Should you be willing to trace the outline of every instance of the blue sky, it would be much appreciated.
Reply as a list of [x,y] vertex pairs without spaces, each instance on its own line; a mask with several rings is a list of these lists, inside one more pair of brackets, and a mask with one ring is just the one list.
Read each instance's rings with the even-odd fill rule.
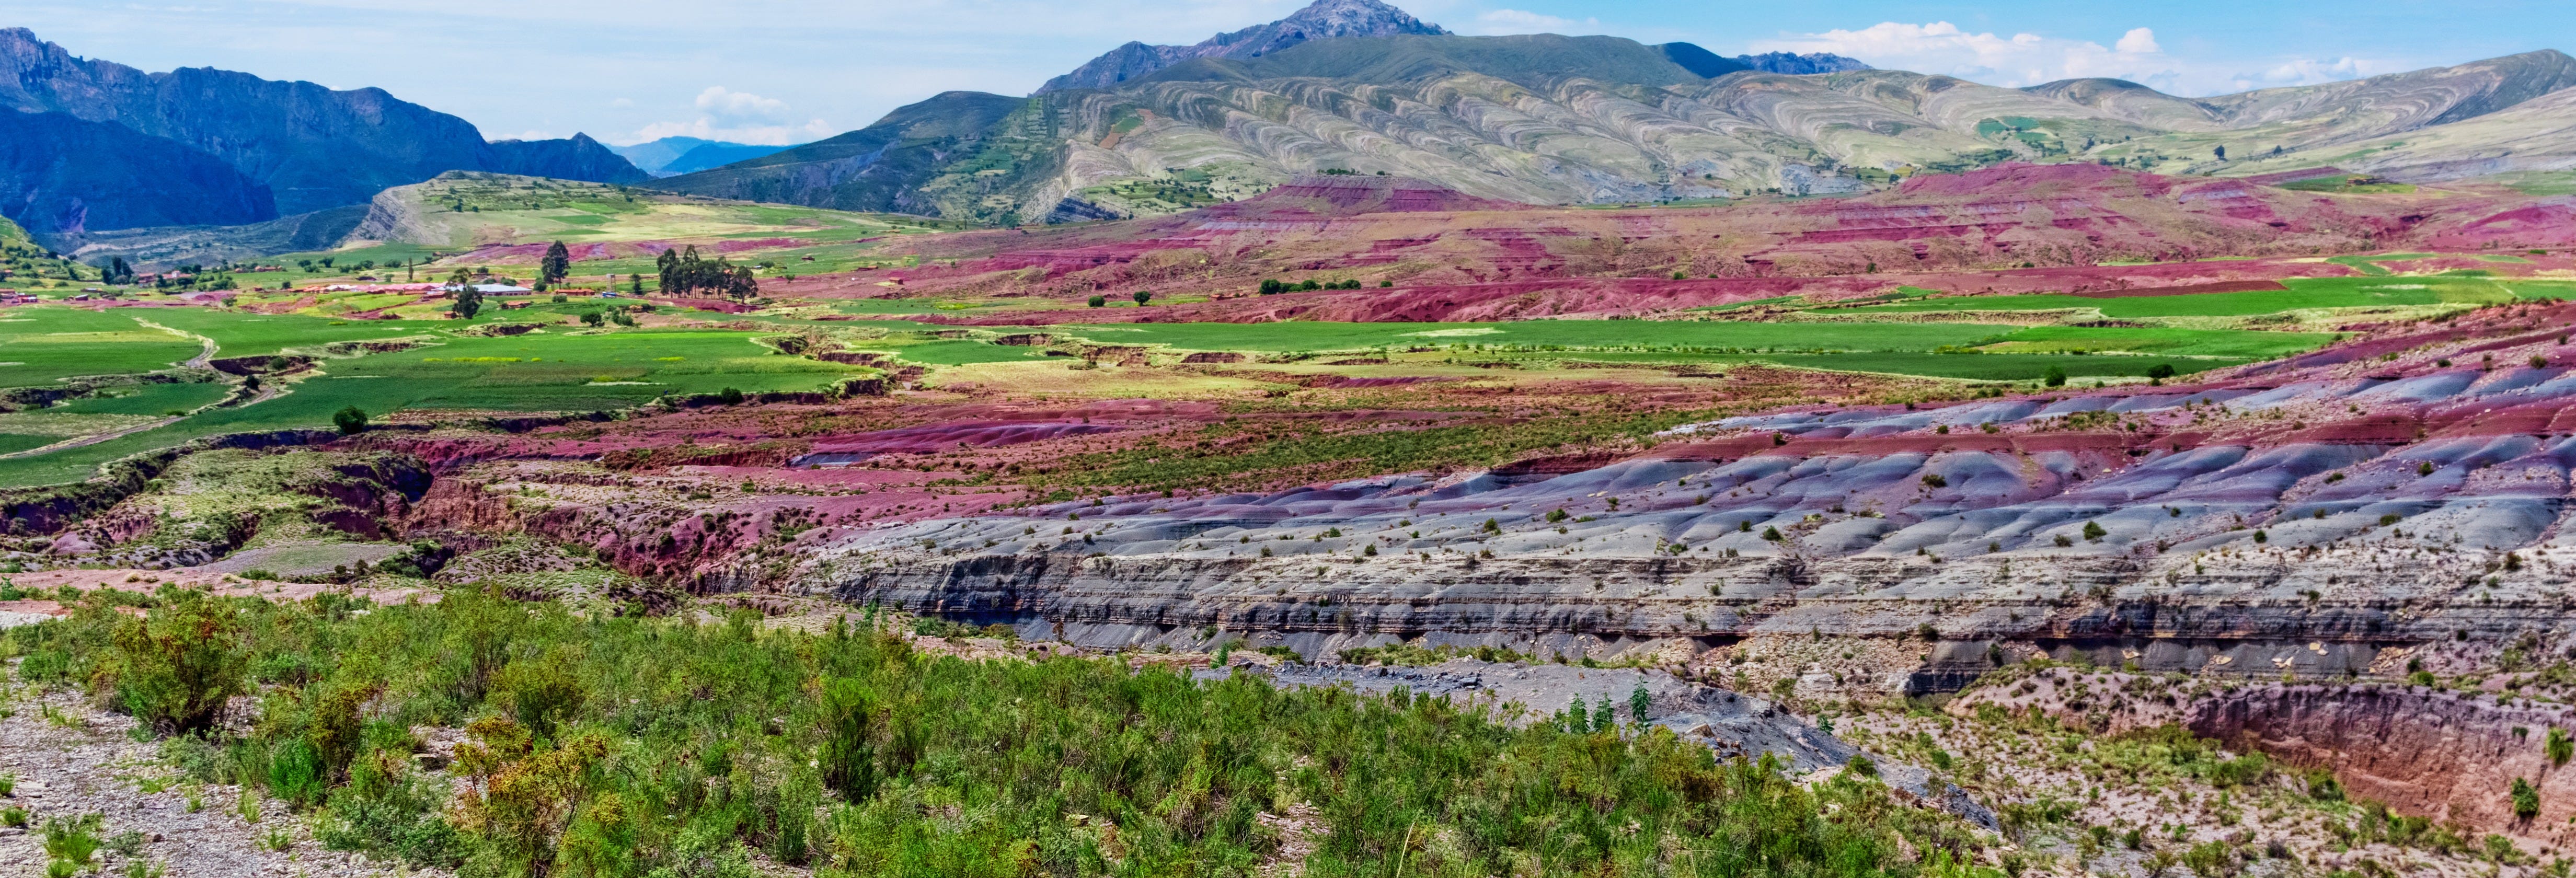
[[[801,142],[863,126],[894,107],[954,88],[1018,94],[1128,39],[1177,44],[1285,16],[1303,0],[397,0],[13,0],[0,26],[25,26],[79,54],[154,70],[206,65],[345,88],[372,86],[475,122],[490,137],[556,137],[582,131],[614,144],[677,134],[770,143]],[[1612,34],[1652,42],[1687,40],[1726,54],[1766,50],[1834,51],[1885,66],[2017,87],[2066,76],[2119,76],[2189,96],[2344,79],[2548,48],[2576,51],[2576,3],[2493,0],[2298,2],[2176,0],[2154,3],[1982,2],[1813,2],[1506,0],[1395,0],[1403,9],[1462,33]]]

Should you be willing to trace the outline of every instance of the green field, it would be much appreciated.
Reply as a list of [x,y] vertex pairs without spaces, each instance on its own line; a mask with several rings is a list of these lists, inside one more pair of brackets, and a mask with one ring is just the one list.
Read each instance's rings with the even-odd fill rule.
[[2023,381],[2043,378],[2052,365],[2071,377],[2147,377],[2157,365],[2171,365],[2178,375],[2243,364],[2251,359],[2170,357],[2121,355],[2087,356],[2000,353],[1948,354],[1913,352],[1763,355],[1752,359],[1793,367],[1900,374],[1987,381]]
[[1423,346],[1480,349],[1679,349],[1686,352],[1848,351],[1927,350],[1937,347],[1971,345],[2012,332],[2011,326],[1965,323],[1765,323],[1711,321],[1537,320],[1505,323],[1337,323],[1294,321],[1249,324],[1203,323],[1081,325],[1054,327],[1050,331],[1108,344],[1158,344],[1186,350],[1262,352],[1343,351]]
[[[464,324],[396,321],[347,322],[199,309],[112,309],[103,314],[70,307],[17,308],[24,334],[40,338],[78,338],[78,342],[29,342],[28,351],[50,344],[82,351],[53,354],[46,376],[150,371],[195,354],[201,346],[168,333],[143,330],[120,310],[217,339],[225,356],[257,355],[341,340],[412,337],[429,341],[421,348],[322,361],[318,374],[297,379],[283,396],[243,406],[210,410],[157,429],[31,458],[0,460],[0,487],[52,483],[85,478],[96,465],[126,455],[221,433],[327,426],[332,412],[351,405],[378,416],[401,410],[514,411],[581,411],[632,407],[666,394],[714,393],[728,387],[748,392],[813,390],[865,369],[778,354],[753,340],[766,333],[731,330],[632,330],[570,334],[560,330],[509,337],[457,337],[446,330]],[[224,384],[153,384],[112,390],[41,411],[42,424],[63,426],[53,436],[0,425],[0,453],[18,451],[207,405],[228,392]],[[118,319],[130,330],[116,340],[98,340]],[[70,368],[69,362],[104,364],[111,368]],[[950,342],[1013,352],[1024,351],[970,342]]]
[[2007,336],[2004,341],[1984,348],[1991,353],[2021,353],[2054,354],[2101,352],[2151,353],[2177,356],[2265,359],[2316,349],[2337,339],[2333,333],[2272,332],[2189,329],[2158,327],[2069,327],[2049,326],[2024,329]]
[[167,369],[199,355],[203,345],[177,333],[149,328],[132,316],[147,313],[159,316],[179,310],[110,309],[99,311],[63,306],[39,305],[0,310],[0,387],[46,385],[71,376],[131,374]]
[[216,356],[224,358],[276,354],[291,348],[315,349],[332,342],[386,339],[416,336],[459,325],[454,321],[343,321],[303,315],[258,315],[198,308],[167,308],[136,312],[149,322],[213,339],[219,347]]
[[1952,297],[1837,309],[1836,313],[1920,313],[1924,312],[2095,309],[2108,318],[2229,317],[2275,314],[2292,310],[2449,304],[2487,304],[2522,299],[2576,297],[2576,285],[2549,281],[2502,281],[2461,276],[2411,278],[2294,278],[2283,281],[2288,290],[2108,298],[2095,298],[2062,294],[2030,294]]

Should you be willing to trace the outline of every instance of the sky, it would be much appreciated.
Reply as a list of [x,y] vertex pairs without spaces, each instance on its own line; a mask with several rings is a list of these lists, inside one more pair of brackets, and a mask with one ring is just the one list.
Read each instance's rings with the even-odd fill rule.
[[[1021,94],[1126,40],[1182,44],[1286,16],[1307,0],[251,0],[11,0],[0,27],[27,27],[78,55],[158,71],[184,66],[215,67],[345,89],[372,86],[475,123],[491,139],[564,137],[579,131],[616,145],[676,135],[769,144],[804,142],[862,127],[894,108],[952,89]],[[1762,51],[1835,52],[1881,66],[2015,87],[2077,76],[2119,76],[2189,97],[2363,77],[2547,48],[2576,51],[2576,2],[2521,0],[2165,0],[2159,3],[1977,2],[1741,2],[1737,0],[1391,0],[1416,16],[1463,34],[1607,34],[1650,42],[1689,41],[1726,55]]]

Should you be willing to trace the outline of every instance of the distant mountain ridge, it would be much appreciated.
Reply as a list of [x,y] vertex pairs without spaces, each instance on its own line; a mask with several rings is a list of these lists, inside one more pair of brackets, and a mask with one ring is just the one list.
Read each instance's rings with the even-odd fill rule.
[[1793,75],[1809,75],[1868,70],[1874,68],[1856,59],[1829,53],[1805,53],[1772,52],[1756,55],[1739,55],[1734,59],[1752,69],[1770,73]]
[[1109,89],[1191,59],[1215,57],[1242,59],[1255,58],[1311,40],[1353,37],[1379,37],[1401,35],[1445,35],[1450,32],[1377,0],[1321,0],[1279,21],[1216,36],[1189,46],[1150,45],[1132,41],[1040,86],[1038,94],[1076,88]]
[[2563,96],[2576,84],[2576,59],[2548,50],[2360,80],[2187,100],[2122,80],[2080,79],[2013,90],[1942,76],[1879,69],[1830,53],[1719,56],[1691,43],[1648,45],[1611,36],[1460,37],[1373,0],[1323,0],[1285,19],[1185,47],[1123,46],[1026,98],[952,91],[897,110],[865,129],[737,164],[662,180],[654,186],[694,194],[1010,224],[1160,215],[1253,196],[1302,174],[1339,170],[1420,178],[1481,198],[1536,204],[1636,202],[1773,193],[1811,195],[1884,188],[1917,173],[1962,171],[2009,162],[2093,162],[2169,175],[2249,175],[2329,166],[2419,180],[2510,170],[2576,171],[2576,129]]
[[790,148],[786,145],[775,146],[747,144],[682,136],[674,136],[610,149],[648,173],[660,177],[709,169],[770,154]]
[[[368,201],[376,192],[455,169],[502,171],[606,182],[642,182],[648,176],[585,135],[562,140],[486,142],[477,128],[462,119],[397,99],[380,89],[332,90],[313,83],[268,80],[244,73],[196,67],[152,74],[111,62],[82,59],[22,28],[0,29],[0,107],[108,124],[210,156],[264,189],[258,220]],[[113,228],[111,216],[192,215],[214,223],[239,213],[228,208],[193,210],[186,206],[197,194],[145,186],[118,193],[84,201],[87,217],[80,226],[60,227],[62,212],[29,228],[35,234]],[[60,153],[55,159],[70,166],[100,168],[65,172],[73,176],[113,176],[110,166],[134,165],[135,159],[112,152]],[[24,125],[0,131],[23,152],[53,142],[30,136]]]

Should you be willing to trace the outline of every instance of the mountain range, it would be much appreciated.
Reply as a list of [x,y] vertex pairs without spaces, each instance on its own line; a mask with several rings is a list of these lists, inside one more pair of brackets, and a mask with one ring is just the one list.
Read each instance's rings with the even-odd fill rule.
[[630,145],[609,147],[612,151],[625,158],[638,168],[657,177],[671,176],[708,169],[760,157],[790,148],[786,146],[756,145],[683,136],[672,136]]
[[[642,182],[648,175],[585,134],[559,140],[487,141],[474,126],[460,118],[396,99],[380,89],[333,90],[313,83],[268,80],[244,73],[200,67],[152,74],[111,62],[82,59],[22,28],[0,29],[0,106],[16,111],[0,129],[0,210],[41,240],[55,242],[89,232],[152,225],[249,223],[366,202],[378,192],[460,168],[603,182]],[[118,185],[118,181],[150,181],[150,185]]]
[[2414,182],[2576,170],[2576,60],[2554,49],[2337,83],[2188,99],[2117,79],[2074,79],[2015,89],[1869,66],[1834,54],[1719,55],[1691,43],[1645,44],[1612,36],[1461,36],[1376,0],[1321,0],[1285,18],[1183,46],[1126,43],[1023,96],[952,90],[895,110],[868,127],[797,147],[773,147],[676,137],[614,149],[589,138],[487,142],[469,122],[370,89],[340,90],[199,67],[156,73],[74,56],[22,29],[0,30],[0,127],[0,212],[62,250],[121,229],[132,240],[184,240],[152,229],[275,223],[255,238],[302,241],[343,226],[376,193],[459,169],[645,186],[692,195],[1015,225],[1161,215],[1247,198],[1306,173],[1345,172],[1418,178],[1499,203],[1568,204],[1858,192],[1883,188],[1920,173],[1954,172],[2012,162],[2089,162],[2168,175],[2310,177],[2355,173]]
[[2551,50],[2345,82],[2188,99],[2117,79],[2074,79],[2018,89],[1864,66],[1835,56],[1720,56],[1687,42],[1649,45],[1610,36],[1459,36],[1375,0],[1322,0],[1286,19],[1186,46],[1123,45],[1023,98],[958,90],[897,110],[864,130],[653,184],[679,192],[861,210],[893,210],[993,223],[1028,223],[1162,214],[1250,196],[1302,173],[1336,170],[1416,176],[1484,198],[1531,203],[1639,202],[1766,193],[1813,194],[1878,189],[1914,173],[1956,171],[2014,161],[2088,161],[2167,174],[2251,175],[2327,168],[2417,181],[2576,168],[2576,133],[2563,91],[2576,83],[2576,60]]

